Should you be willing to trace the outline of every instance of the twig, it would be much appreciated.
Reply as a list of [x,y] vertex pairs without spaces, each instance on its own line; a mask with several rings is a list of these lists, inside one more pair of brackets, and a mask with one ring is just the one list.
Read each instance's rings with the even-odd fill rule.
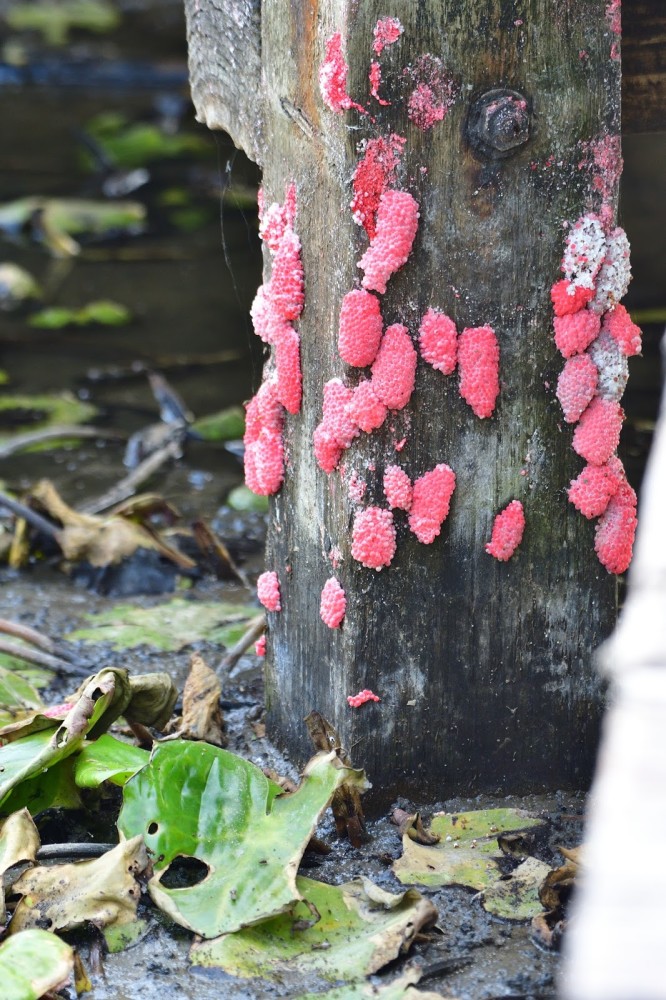
[[127,366],[113,366],[95,369],[89,369],[85,376],[87,381],[94,383],[108,381],[133,380],[139,378],[143,378],[148,371],[155,369],[161,370],[194,369],[237,362],[243,359],[244,355],[237,351],[220,351],[196,356],[188,355],[166,355],[154,357],[148,360],[138,360]]
[[118,845],[109,843],[74,842],[43,845],[38,849],[35,856],[37,861],[49,860],[67,857],[97,858],[114,849]]
[[263,613],[251,620],[247,630],[234,646],[229,650],[216,669],[217,674],[225,674],[233,667],[250,645],[258,639],[263,633],[266,627],[266,617]]
[[57,526],[27,506],[0,491],[0,507],[4,506],[18,517],[23,519],[38,530],[57,540],[60,536],[60,532]]
[[92,438],[112,440],[125,440],[127,436],[119,432],[103,429],[92,426],[61,425],[48,427],[41,430],[28,432],[14,436],[9,440],[0,445],[0,459],[6,458],[33,445],[52,440],[75,438]]
[[91,672],[89,667],[68,662],[37,649],[13,643],[0,639],[0,652],[5,654],[48,669],[63,675],[86,676]]
[[181,441],[172,441],[164,447],[151,454],[128,475],[100,497],[79,505],[78,509],[79,513],[97,514],[133,496],[141,485],[148,479],[164,464],[170,459],[175,459],[180,456]]
[[0,633],[11,635],[41,649],[47,653],[54,654],[55,650],[54,645],[50,638],[29,627],[16,622],[0,618]]

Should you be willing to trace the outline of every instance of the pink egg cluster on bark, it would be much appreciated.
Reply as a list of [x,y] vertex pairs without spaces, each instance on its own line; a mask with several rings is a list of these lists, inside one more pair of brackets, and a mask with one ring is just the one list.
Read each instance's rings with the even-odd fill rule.
[[377,55],[381,55],[385,47],[395,43],[403,33],[404,29],[399,19],[395,17],[385,16],[378,20],[373,30],[374,41],[373,42],[373,50]]
[[497,397],[499,393],[499,345],[493,329],[489,326],[464,329],[458,339],[458,363],[460,378],[460,395],[469,404],[476,415],[481,418],[490,417],[494,411]]
[[348,448],[360,431],[349,413],[349,405],[354,392],[342,383],[341,379],[332,379],[324,385],[322,420],[315,430],[313,438],[315,455],[318,463],[324,472],[330,473],[337,467],[343,452]]
[[410,193],[405,191],[389,189],[381,195],[376,216],[376,230],[368,248],[357,265],[364,271],[363,286],[369,290],[385,294],[387,282],[394,273],[405,264],[411,252],[418,226],[419,214],[419,205]]
[[422,544],[431,544],[440,533],[441,527],[449,512],[451,498],[455,489],[456,477],[452,469],[442,462],[414,481],[412,501],[409,516],[409,528]]
[[347,696],[347,700],[350,707],[357,708],[366,703],[371,702],[379,702],[381,699],[369,689],[364,689],[356,695]]
[[284,410],[277,397],[277,389],[275,380],[266,380],[262,384],[258,392],[248,404],[246,408],[246,424],[244,436],[245,453],[244,458],[245,480],[248,488],[258,495],[271,495],[278,491],[284,478],[284,449],[283,438]]
[[610,499],[607,507],[597,524],[595,532],[595,550],[601,563],[609,572],[618,574],[626,572],[631,561],[637,524],[636,508],[637,504],[636,493],[625,480]]
[[624,470],[620,459],[613,455],[604,465],[586,465],[576,479],[572,480],[568,492],[568,497],[571,503],[588,519],[599,517],[604,513],[612,496],[618,491],[620,484],[626,481]]
[[413,487],[409,475],[400,467],[396,465],[388,465],[385,470],[383,478],[383,488],[386,499],[391,508],[404,510],[408,512],[411,508],[413,497]]
[[320,616],[323,622],[332,629],[339,628],[345,616],[346,610],[346,597],[345,592],[339,582],[334,576],[326,581],[321,594],[320,605]]
[[347,410],[350,418],[359,429],[368,433],[379,428],[384,422],[388,413],[388,409],[375,393],[371,380],[365,380],[353,389]]
[[375,395],[389,410],[402,410],[408,403],[414,389],[417,354],[406,327],[400,324],[393,324],[387,328],[371,370],[372,374],[371,384]]
[[583,414],[574,431],[573,448],[576,453],[591,465],[601,465],[607,462],[619,445],[620,435],[624,414],[620,404],[597,396],[592,401]]
[[485,551],[500,561],[508,561],[514,554],[522,540],[525,527],[525,519],[523,505],[519,500],[512,500],[506,508],[496,515],[493,525],[490,542],[486,544]]
[[383,326],[380,303],[377,297],[364,289],[354,289],[344,296],[340,311],[338,337],[338,350],[341,357],[347,364],[358,367],[367,367],[374,361],[381,342]]
[[265,205],[262,191],[259,198],[260,218],[260,234],[270,252],[272,263],[271,278],[258,289],[250,312],[256,334],[273,349],[260,390],[247,406],[244,459],[246,484],[254,492],[268,496],[278,491],[284,479],[284,444],[283,440],[284,410],[294,415],[300,411],[302,396],[302,379],[299,334],[291,324],[300,317],[304,303],[304,278],[300,241],[294,229],[296,210],[296,190],[293,184],[287,188],[284,204]]
[[255,654],[259,657],[264,657],[266,654],[266,636],[262,635],[255,643]]
[[556,394],[561,406],[566,422],[571,423],[577,422],[595,395],[598,379],[598,369],[590,357],[586,354],[580,354],[568,359],[558,378]]
[[396,534],[392,511],[372,506],[356,513],[354,519],[352,533],[352,544],[351,553],[353,558],[364,566],[378,571],[390,564],[395,554],[396,548]]
[[260,602],[268,611],[275,612],[281,611],[281,600],[279,580],[276,572],[272,571],[265,571],[257,578],[257,596]]
[[628,377],[627,357],[641,352],[641,333],[619,301],[626,292],[631,276],[628,239],[620,227],[609,231],[611,212],[605,212],[602,221],[594,214],[584,215],[570,228],[561,265],[566,278],[555,283],[551,290],[556,345],[567,361],[558,379],[557,394],[566,422],[575,423],[572,447],[588,464],[571,483],[568,492],[569,501],[587,518],[600,518],[596,530],[595,550],[605,568],[612,573],[624,572],[630,562],[636,523],[636,497],[626,479],[624,468],[616,454],[624,415],[620,402]]
[[419,343],[421,354],[425,361],[444,374],[450,374],[454,371],[457,361],[458,337],[455,322],[445,314],[431,307],[423,317],[419,331]]
[[319,68],[319,85],[322,98],[327,107],[335,113],[341,113],[354,107],[365,115],[365,108],[353,102],[347,91],[347,77],[348,69],[342,48],[342,34],[338,31],[327,40],[325,48],[325,56]]
[[392,133],[388,138],[380,137],[369,140],[362,145],[363,155],[356,167],[353,178],[353,198],[350,206],[355,223],[364,227],[370,240],[376,236],[376,219],[381,197],[394,183],[406,141],[404,137]]

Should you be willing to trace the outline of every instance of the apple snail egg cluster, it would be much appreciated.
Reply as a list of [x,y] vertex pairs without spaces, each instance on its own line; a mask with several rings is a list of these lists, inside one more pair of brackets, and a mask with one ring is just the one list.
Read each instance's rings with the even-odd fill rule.
[[595,531],[595,550],[602,565],[611,573],[624,573],[630,563],[636,527],[636,494],[627,481],[623,465],[617,454],[624,414],[620,402],[628,377],[627,358],[641,351],[641,333],[620,301],[625,294],[631,277],[628,239],[619,226],[607,232],[597,215],[590,213],[583,216],[572,226],[566,242],[562,263],[565,278],[555,283],[551,289],[556,347],[567,361],[559,377],[556,393],[566,422],[575,424],[572,448],[587,464],[578,477],[571,482],[568,493],[569,501],[587,518],[599,518]]

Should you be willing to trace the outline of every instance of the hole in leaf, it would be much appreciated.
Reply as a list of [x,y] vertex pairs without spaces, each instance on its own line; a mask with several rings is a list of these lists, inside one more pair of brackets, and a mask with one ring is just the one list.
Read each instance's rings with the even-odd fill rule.
[[157,832],[159,828],[158,823],[153,821],[149,824],[147,828],[147,832],[149,835],[153,835]]
[[201,883],[209,875],[209,869],[207,865],[196,858],[179,856],[174,859],[161,877],[160,882],[163,887],[169,889],[193,887]]

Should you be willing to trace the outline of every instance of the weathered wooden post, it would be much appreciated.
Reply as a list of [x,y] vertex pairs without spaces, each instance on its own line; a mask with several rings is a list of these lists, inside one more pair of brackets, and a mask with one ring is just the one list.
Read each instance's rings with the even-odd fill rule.
[[[253,417],[251,475],[272,498],[266,568],[278,577],[280,611],[268,613],[267,672],[270,733],[300,760],[309,752],[302,719],[313,707],[326,715],[373,780],[377,804],[403,792],[413,797],[580,786],[589,778],[596,744],[601,697],[591,653],[613,626],[617,582],[595,555],[595,526],[567,501],[567,486],[588,461],[606,467],[605,449],[583,458],[572,449],[573,432],[554,393],[566,354],[588,358],[580,329],[606,323],[618,294],[615,285],[602,303],[598,273],[606,254],[625,254],[613,233],[620,168],[619,0],[395,0],[391,5],[351,0],[187,1],[192,92],[199,120],[224,130],[262,167],[267,281],[254,310],[255,324],[273,345],[267,380],[293,340],[285,325],[300,335],[302,405],[285,369],[277,372],[278,394],[290,412]],[[342,301],[353,290],[371,328],[368,292],[378,301],[384,328],[381,363],[337,345]],[[450,472],[421,483],[418,513],[390,509],[383,485],[385,470],[399,465],[413,483],[439,465],[456,473],[449,515],[440,526]],[[516,554],[502,562],[486,551],[496,515],[514,501],[522,503],[526,527]],[[565,243],[571,305],[556,347],[550,289],[559,278]],[[329,627],[320,616],[320,592],[333,576],[345,593],[347,611],[340,627]],[[604,441],[618,432],[618,395],[603,389],[601,373],[593,404],[604,411]],[[304,306],[282,294],[296,271],[299,240],[304,271]],[[284,459],[273,449],[266,474],[256,440],[273,445],[284,420]],[[382,699],[355,710],[346,698],[367,687]],[[322,421],[324,384],[337,382]],[[499,346],[499,383],[494,385],[494,342]],[[413,345],[418,351],[413,392],[410,385]]]

